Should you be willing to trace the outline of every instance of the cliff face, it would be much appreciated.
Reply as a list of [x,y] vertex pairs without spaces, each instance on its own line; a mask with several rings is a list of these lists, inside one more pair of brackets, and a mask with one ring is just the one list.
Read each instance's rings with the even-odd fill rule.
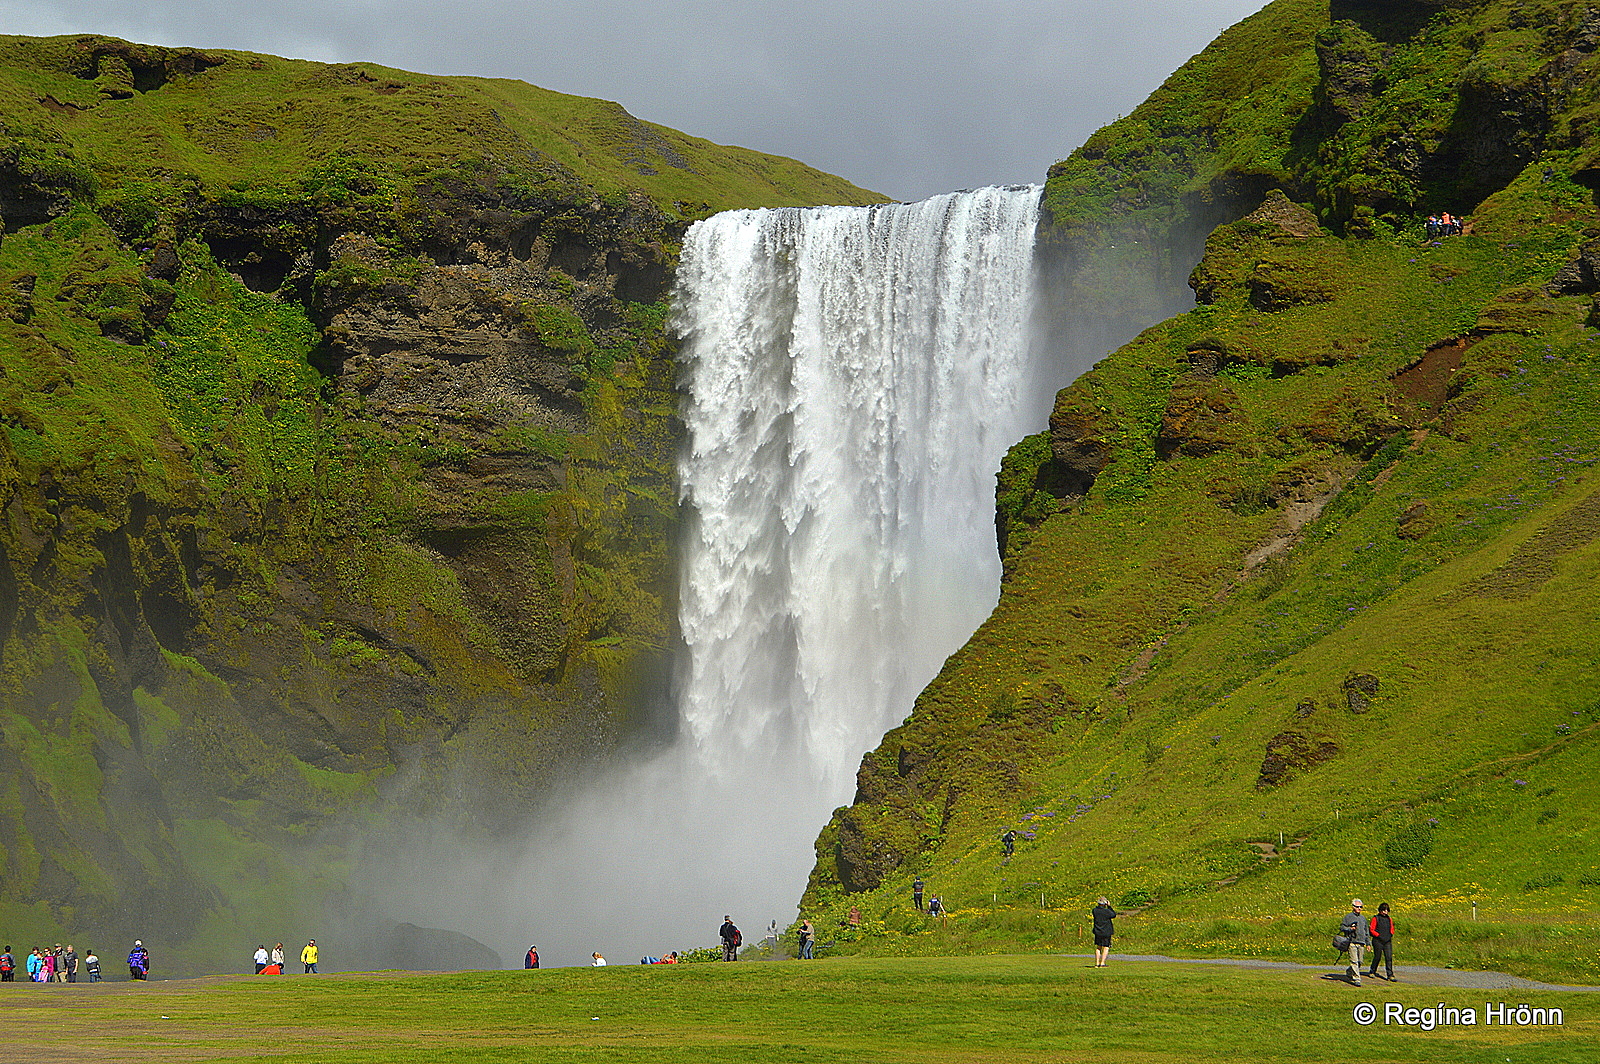
[[660,721],[673,611],[675,376],[665,326],[667,290],[681,229],[696,213],[733,206],[872,201],[875,197],[789,161],[712,145],[636,121],[619,108],[522,86],[80,38],[0,38],[0,512],[0,919],[17,934],[160,937],[173,964],[214,965],[206,950],[244,919],[285,924],[343,894],[344,852],[315,841],[330,820],[429,813],[488,834],[528,809],[548,784]]
[[[999,523],[1006,570],[999,607],[860,768],[856,798],[823,832],[804,911],[827,920],[854,903],[893,951],[976,943],[1071,945],[1070,913],[1105,892],[1120,907],[1144,909],[1145,943],[1220,950],[1298,934],[1354,894],[1396,897],[1416,919],[1459,915],[1462,899],[1546,915],[1593,904],[1598,875],[1545,824],[1589,839],[1600,819],[1587,779],[1598,749],[1588,653],[1594,604],[1590,467],[1600,449],[1590,243],[1600,231],[1592,175],[1596,16],[1582,3],[1332,4],[1281,0],[1225,34],[1140,107],[1051,171],[1045,239],[1059,264],[1059,321],[1082,310],[1112,333],[1158,317],[1177,277],[1188,274],[1193,309],[1145,329],[1059,395],[1048,430],[1014,447],[999,476]],[[904,894],[918,873],[957,916],[934,935],[905,913]],[[1475,960],[1574,973],[1572,958],[1521,945]],[[1465,234],[1428,232],[1423,219],[1442,210],[1471,218]],[[1010,827],[1023,835],[1015,858],[1002,861],[996,837]],[[1204,231],[1187,266],[1170,250]]]

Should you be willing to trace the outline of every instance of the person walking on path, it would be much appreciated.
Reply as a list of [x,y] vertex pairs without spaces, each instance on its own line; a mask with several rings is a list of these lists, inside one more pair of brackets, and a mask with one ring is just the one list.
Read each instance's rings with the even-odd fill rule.
[[97,983],[102,981],[102,976],[100,960],[92,948],[88,948],[84,960],[84,967],[91,983]]
[[310,939],[302,951],[301,958],[304,969],[303,974],[318,974],[318,967],[319,951],[315,939]]
[[919,875],[914,881],[912,886],[914,905],[917,911],[922,912],[924,909],[924,893],[925,883]]
[[536,945],[530,945],[525,958],[525,970],[530,970],[539,968],[539,958]]
[[136,940],[135,944],[128,957],[128,963],[131,979],[140,981],[147,980],[150,967],[150,959],[148,951],[142,944],[142,940]]
[[1390,903],[1384,902],[1379,905],[1377,913],[1369,922],[1368,928],[1372,941],[1372,955],[1368,975],[1376,978],[1380,957],[1384,961],[1386,972],[1385,978],[1391,982],[1395,981],[1393,966],[1392,943],[1395,927],[1390,911]]
[[813,952],[814,946],[815,932],[810,920],[806,919],[802,923],[798,932],[799,944],[799,959],[806,960],[815,958]]
[[1096,968],[1103,968],[1107,966],[1113,933],[1113,922],[1118,914],[1109,904],[1108,899],[1104,896],[1100,896],[1092,912]]
[[1343,916],[1339,932],[1349,940],[1349,965],[1346,978],[1355,986],[1361,986],[1361,972],[1362,950],[1371,943],[1371,936],[1363,911],[1363,902],[1358,898],[1352,901],[1352,911]]
[[723,960],[731,962],[738,960],[738,950],[742,942],[742,934],[731,920],[731,916],[725,915],[724,921],[719,930],[719,937],[721,941],[723,950]]

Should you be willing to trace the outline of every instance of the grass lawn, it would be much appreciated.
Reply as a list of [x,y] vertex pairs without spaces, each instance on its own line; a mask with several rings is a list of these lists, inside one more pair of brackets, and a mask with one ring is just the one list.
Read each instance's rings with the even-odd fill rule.
[[[251,1060],[343,1062],[586,1060],[630,1061],[851,1062],[877,1061],[1226,1062],[1586,1062],[1600,1059],[1600,995],[1538,991],[1468,990],[1370,984],[1361,989],[1322,979],[1318,973],[1127,962],[1097,972],[1085,958],[988,956],[755,963],[425,975],[390,973],[310,977],[223,977],[204,981],[64,987],[17,984],[0,988],[0,1017],[10,1061],[165,1060]],[[1388,1001],[1419,1009],[1439,1005],[1477,1009],[1478,1026],[1401,1027],[1381,1020]],[[1561,1026],[1485,1026],[1484,1002],[1562,1009]],[[1361,1001],[1377,1006],[1379,1022],[1363,1028],[1351,1016]]]

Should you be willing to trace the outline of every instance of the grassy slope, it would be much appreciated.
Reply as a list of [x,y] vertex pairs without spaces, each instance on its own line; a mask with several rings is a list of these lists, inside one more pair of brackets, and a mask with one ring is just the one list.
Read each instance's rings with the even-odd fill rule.
[[[982,957],[911,960],[846,960],[799,963],[586,968],[416,976],[241,977],[217,984],[107,985],[73,994],[16,988],[5,1004],[14,1020],[58,1035],[57,1059],[72,1061],[153,1049],[165,1060],[405,1061],[437,1059],[441,1044],[465,1060],[680,1060],[787,1062],[1059,1060],[1150,1061],[1487,1061],[1506,1058],[1551,1064],[1587,1059],[1600,1043],[1589,994],[1518,990],[1512,1003],[1563,1010],[1562,1025],[1539,1028],[1484,1025],[1484,1001],[1503,1002],[1506,992],[1400,986],[1362,991],[1323,982],[1312,972],[1269,972],[1125,962],[1099,972],[1079,958]],[[1420,1008],[1475,1008],[1478,1026],[1358,1028],[1349,1010],[1361,1000]]]
[[56,139],[59,152],[76,156],[107,187],[164,174],[169,186],[195,182],[213,196],[230,187],[280,186],[285,192],[343,154],[383,173],[414,176],[435,168],[494,162],[528,183],[578,184],[602,194],[641,189],[669,212],[680,204],[688,214],[736,207],[879,202],[881,198],[793,160],[720,145],[635,119],[614,103],[566,95],[507,80],[423,75],[366,64],[336,66],[225,50],[190,53],[215,66],[169,80],[157,90],[106,100],[107,76],[95,76],[94,53],[110,43],[154,64],[172,52],[80,35],[42,39],[0,36],[0,102],[9,128],[39,140]]
[[[1062,394],[1056,410],[1110,445],[1114,457],[1083,500],[1009,515],[1019,524],[998,609],[864,765],[859,800],[824,832],[806,911],[830,921],[853,902],[870,917],[862,949],[986,948],[1071,942],[1096,894],[1145,911],[1123,922],[1141,945],[1314,957],[1333,918],[1352,895],[1393,902],[1416,936],[1406,947],[1446,964],[1499,964],[1594,982],[1600,795],[1590,784],[1600,752],[1600,704],[1595,703],[1594,462],[1600,458],[1600,332],[1585,325],[1588,297],[1548,298],[1537,289],[1600,224],[1592,194],[1567,176],[1582,170],[1584,145],[1552,135],[1542,156],[1474,210],[1474,235],[1428,243],[1395,184],[1360,211],[1317,194],[1349,143],[1298,154],[1224,142],[1188,168],[1201,185],[1246,147],[1354,238],[1269,239],[1240,226],[1218,231],[1203,270],[1224,279],[1215,302],[1148,330]],[[1408,401],[1391,379],[1433,345],[1465,334],[1477,340],[1436,408]],[[1485,40],[1486,64],[1508,34],[1531,35],[1506,4],[1485,4],[1445,17],[1415,47]],[[1246,554],[1269,538],[1289,500],[1337,484],[1343,489],[1288,553],[1242,575]],[[1272,739],[1292,733],[1305,750],[1332,744],[1331,761],[1299,764],[1282,786],[1256,786]],[[957,911],[948,929],[931,933],[904,911],[913,872]],[[894,870],[871,892],[842,894],[837,861],[867,856]],[[1049,454],[1037,440],[1012,455],[1013,506]],[[1379,692],[1364,713],[1349,709],[1347,677],[1377,676]],[[1252,284],[1301,294],[1296,306],[1265,311],[1249,301]],[[1228,351],[1214,380],[1191,372],[1191,350]],[[1001,863],[995,838],[1009,826],[1026,833],[1013,860]],[[1280,3],[1255,19],[1311,17],[1317,5]],[[1545,26],[1571,26],[1572,5],[1547,5]],[[1579,94],[1556,126],[1567,129],[1592,101]],[[1199,67],[1228,61],[1227,36]],[[1439,196],[1466,184],[1453,177],[1424,191]],[[1181,170],[1125,179],[1183,181]],[[1115,146],[1120,126],[1096,137]]]

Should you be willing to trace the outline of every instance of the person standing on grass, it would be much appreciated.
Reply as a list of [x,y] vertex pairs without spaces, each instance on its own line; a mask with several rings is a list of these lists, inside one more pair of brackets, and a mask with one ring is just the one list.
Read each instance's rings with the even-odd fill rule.
[[319,951],[315,939],[310,939],[302,951],[301,958],[304,969],[303,974],[317,974]]
[[91,983],[97,983],[102,981],[102,976],[100,960],[92,948],[87,948],[84,963],[85,970]]
[[76,983],[79,964],[79,958],[73,944],[68,944],[62,956],[62,960],[64,965],[65,981],[71,983]]
[[924,891],[925,885],[922,877],[916,877],[912,886],[914,905],[918,912],[924,911]]
[[536,945],[530,945],[525,958],[525,970],[539,969],[539,958]]
[[1371,943],[1371,936],[1363,911],[1363,902],[1358,898],[1352,901],[1352,911],[1341,918],[1340,933],[1349,939],[1349,965],[1346,978],[1355,986],[1361,986],[1361,972],[1362,950]]
[[1092,912],[1096,968],[1103,968],[1107,966],[1113,933],[1113,922],[1118,914],[1109,904],[1108,899],[1104,896],[1100,896]]
[[731,916],[725,915],[724,923],[719,930],[719,937],[722,943],[723,953],[723,960],[729,962],[738,960],[738,949],[742,943],[742,934],[731,920]]
[[254,954],[255,974],[260,975],[268,965],[270,956],[264,944],[258,944],[258,947]]
[[0,981],[14,981],[15,969],[15,959],[10,945],[6,945],[0,955]]
[[42,981],[43,959],[40,947],[34,947],[27,958],[26,969],[28,973],[29,981],[36,982]]
[[1369,922],[1368,928],[1372,941],[1372,954],[1368,976],[1376,977],[1380,958],[1384,960],[1386,971],[1386,979],[1391,982],[1395,981],[1393,966],[1392,943],[1395,927],[1390,911],[1390,903],[1384,902],[1379,905],[1377,913]]
[[283,943],[280,942],[275,945],[270,954],[270,963],[277,968],[277,974],[284,974],[285,954]]
[[1008,859],[1014,854],[1015,841],[1017,837],[1016,830],[1008,829],[1001,837],[1004,857]]
[[142,981],[147,980],[150,967],[150,959],[148,951],[142,944],[142,940],[136,940],[133,948],[128,957],[128,963],[131,979]]
[[814,959],[814,944],[815,932],[810,920],[806,919],[802,923],[798,932],[799,944],[799,959]]

